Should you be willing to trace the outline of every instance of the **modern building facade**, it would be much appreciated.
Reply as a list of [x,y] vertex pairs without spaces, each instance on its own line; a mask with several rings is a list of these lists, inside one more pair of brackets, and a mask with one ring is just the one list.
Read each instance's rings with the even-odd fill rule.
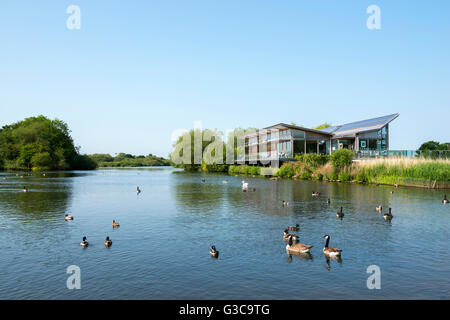
[[400,115],[398,114],[394,114],[376,118],[349,123],[318,130],[305,128],[293,125],[281,123],[253,132],[246,134],[242,137],[244,140],[246,159],[251,160],[285,160],[293,159],[296,154],[307,153],[330,154],[334,151],[340,149],[345,148],[356,151],[385,151],[389,150],[389,124]]

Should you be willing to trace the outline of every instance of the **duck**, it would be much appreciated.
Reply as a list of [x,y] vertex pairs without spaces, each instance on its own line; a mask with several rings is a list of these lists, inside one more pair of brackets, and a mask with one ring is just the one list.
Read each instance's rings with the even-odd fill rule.
[[289,205],[289,202],[288,202],[284,200],[282,200],[282,206],[284,207]]
[[85,247],[89,246],[88,245],[88,241],[85,239],[87,239],[85,235],[82,239],[82,243],[81,241],[80,246]]
[[72,217],[74,216],[71,216],[67,214],[66,213],[64,219],[67,221],[75,219]]
[[389,208],[389,212],[383,215],[383,218],[386,220],[392,220],[393,216],[391,212],[391,208]]
[[110,247],[112,244],[112,240],[110,240],[109,236],[107,236],[104,242],[105,247]]
[[312,194],[313,197],[316,197],[320,195],[320,193],[318,192],[313,191]]
[[337,212],[336,215],[337,217],[342,219],[344,217],[343,208],[342,206],[340,209],[340,212]]
[[394,194],[394,191],[390,191],[390,194]]
[[115,228],[120,226],[120,224],[114,220],[112,222],[112,227]]
[[204,179],[203,177],[201,180],[202,183],[205,183],[206,181],[205,177]]
[[141,193],[141,191],[139,187],[139,185],[136,189],[136,193],[139,194]]
[[293,244],[293,240],[292,237],[289,237],[289,241],[287,245],[286,246],[286,251],[289,253],[309,253],[311,249],[314,246],[299,243],[295,244]]
[[244,181],[242,181],[242,188],[243,192],[246,192],[248,188],[248,183]]
[[288,229],[285,229],[283,234],[283,238],[286,242],[287,240],[288,242],[289,238],[292,238],[292,240],[297,241],[299,240],[299,238],[296,234],[290,233],[288,233]]
[[443,204],[448,204],[449,202],[449,201],[446,196],[445,194],[444,197],[442,201]]
[[256,192],[256,188],[252,188],[252,192]]
[[299,231],[300,229],[300,228],[299,224],[294,225],[296,226],[290,226],[286,229],[289,231]]
[[337,257],[341,255],[342,250],[338,249],[334,247],[328,247],[330,239],[330,236],[328,235],[324,235],[326,236],[322,237],[326,239],[325,247],[324,245],[323,252],[324,254],[329,257]]
[[221,182],[225,184],[229,182],[227,180],[223,180],[223,181]]
[[215,258],[218,258],[219,254],[219,252],[213,244],[210,248],[210,255]]
[[382,206],[380,205],[378,206],[376,206],[376,210],[377,212],[381,212],[382,210]]

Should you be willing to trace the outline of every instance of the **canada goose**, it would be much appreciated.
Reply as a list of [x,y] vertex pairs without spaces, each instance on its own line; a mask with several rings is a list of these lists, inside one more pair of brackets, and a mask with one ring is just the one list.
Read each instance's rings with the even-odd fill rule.
[[109,236],[107,236],[105,242],[104,240],[104,244],[106,247],[110,247],[112,244],[112,240],[110,240]]
[[74,216],[69,216],[68,214],[65,214],[65,218],[63,218],[67,221],[75,219],[72,217]]
[[23,187],[23,192],[28,192],[28,190],[26,186]]
[[292,238],[292,240],[297,241],[299,240],[299,238],[296,234],[290,233],[288,233],[288,229],[285,229],[283,235],[283,239],[286,241],[290,239],[288,238]]
[[219,252],[213,244],[210,249],[210,255],[215,258],[218,258],[219,254]]
[[331,202],[330,198],[327,199],[327,204],[330,204]]
[[86,239],[86,236],[84,236],[81,243],[80,242],[80,246],[85,247],[89,246],[88,245],[88,243]]
[[376,206],[376,210],[377,212],[381,212],[382,210],[382,206],[380,205],[378,206]]
[[337,217],[342,219],[344,217],[343,208],[342,206],[340,209],[340,212],[337,212],[336,215]]
[[202,183],[205,183],[206,181],[205,177],[204,179],[203,177],[201,180]]
[[115,228],[116,228],[120,226],[120,224],[114,220],[112,222],[112,227]]
[[286,246],[286,251],[289,253],[309,253],[312,246],[310,245],[303,244],[299,243],[297,244],[293,244],[293,240],[292,237],[289,237],[289,241],[287,245]]
[[318,192],[313,191],[312,194],[313,197],[316,197],[320,195],[320,193]]
[[390,191],[390,194],[394,194],[394,191]]
[[139,185],[136,189],[136,193],[139,194],[141,193],[141,191],[139,187]]
[[391,212],[391,208],[389,208],[389,212],[383,215],[383,218],[386,220],[392,220],[393,216]]
[[448,204],[449,202],[449,201],[446,197],[446,195],[444,195],[444,197],[442,201],[443,204]]
[[323,249],[323,253],[327,256],[332,257],[336,257],[341,255],[342,250],[332,247],[328,247],[330,239],[330,235],[326,235],[323,237],[327,240]]
[[299,231],[300,229],[300,228],[299,224],[294,225],[296,226],[290,226],[286,229],[289,231]]

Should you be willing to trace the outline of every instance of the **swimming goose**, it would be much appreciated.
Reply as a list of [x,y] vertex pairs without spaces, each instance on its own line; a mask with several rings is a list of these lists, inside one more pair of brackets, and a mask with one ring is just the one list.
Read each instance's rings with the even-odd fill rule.
[[389,208],[389,212],[383,215],[383,218],[386,220],[392,220],[393,216],[391,212],[391,208]]
[[316,197],[320,195],[320,193],[318,192],[313,191],[312,194],[313,197]]
[[327,199],[327,204],[330,204],[331,202],[330,198]]
[[139,194],[141,193],[141,191],[139,187],[139,185],[136,189],[136,193]]
[[107,236],[105,242],[104,240],[104,244],[106,247],[110,247],[112,244],[112,240],[110,240],[109,236]]
[[390,194],[394,194],[394,191],[390,191]]
[[382,210],[382,206],[380,205],[378,206],[376,206],[376,210],[377,212],[381,212]]
[[203,177],[201,180],[202,183],[205,183],[206,181],[205,177],[204,179]]
[[210,248],[210,255],[215,258],[218,258],[219,254],[219,252],[213,244]]
[[65,214],[65,218],[63,218],[67,221],[75,219],[72,217],[74,216],[69,216],[68,214]]
[[309,253],[312,247],[311,245],[301,244],[302,243],[293,244],[293,240],[292,237],[289,237],[289,241],[287,245],[286,246],[286,251],[289,253]]
[[28,190],[25,185],[23,188],[23,192],[27,192]]
[[325,235],[324,238],[326,239],[326,243],[323,249],[323,253],[327,256],[332,257],[336,257],[341,255],[342,250],[332,247],[328,247],[330,239],[330,237],[329,235]]
[[114,220],[112,222],[112,227],[115,228],[120,226],[120,224]]
[[299,231],[300,229],[300,228],[299,224],[294,225],[296,226],[290,226],[286,229],[289,231]]
[[86,239],[86,236],[84,236],[81,243],[80,242],[80,246],[85,247],[89,246],[88,245],[88,243]]
[[344,217],[343,208],[342,206],[340,209],[340,212],[337,212],[336,215],[337,217],[342,219]]
[[288,229],[285,229],[283,234],[283,238],[286,242],[287,240],[288,242],[289,238],[292,238],[292,240],[297,241],[299,240],[299,238],[296,234],[290,233],[288,233]]
[[444,197],[442,201],[443,204],[448,204],[449,202],[449,201],[446,196],[445,194]]

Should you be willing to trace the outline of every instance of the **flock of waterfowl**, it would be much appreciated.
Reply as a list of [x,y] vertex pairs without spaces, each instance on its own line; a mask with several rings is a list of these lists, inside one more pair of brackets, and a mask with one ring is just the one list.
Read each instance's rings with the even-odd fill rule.
[[[86,236],[84,236],[80,244],[83,248],[87,248],[89,244],[89,243]],[[107,248],[111,247],[112,243],[112,240],[107,236],[104,242],[105,247]],[[70,215],[66,214],[65,213],[64,220],[69,221],[74,220],[74,217]],[[115,228],[121,227],[120,226],[119,222],[118,222],[113,219],[112,222],[112,227]],[[142,192],[141,191],[138,186],[135,193],[139,194]]]
[[[309,254],[309,253],[313,246],[300,243],[293,243],[299,241],[299,236],[294,233],[289,233],[289,231],[300,231],[300,225],[296,224],[295,226],[290,226],[285,229],[283,235],[283,239],[289,243],[286,246],[286,250],[289,254],[293,253],[302,254]],[[326,239],[326,241],[322,251],[327,258],[334,257],[340,257],[342,250],[334,247],[329,247],[330,237],[329,235],[322,236]],[[383,213],[383,218],[388,221],[393,220],[392,210],[390,207],[387,213]],[[218,258],[219,252],[213,244],[210,248],[210,255],[215,258]],[[242,180],[242,191],[246,193],[249,189],[249,183]],[[84,236],[80,245],[84,248],[88,247],[89,244],[86,236]],[[112,240],[107,236],[104,242],[105,247],[109,248],[112,244]],[[339,219],[343,219],[344,217],[343,207],[340,207],[340,211],[335,214]],[[65,214],[64,219],[67,221],[75,220],[73,216]],[[112,225],[113,228],[117,228],[121,225],[117,221],[113,220]],[[446,204],[450,203],[445,194],[441,204]],[[282,207],[287,207],[290,203],[282,199]],[[380,205],[375,208],[377,212],[382,213],[383,207]],[[314,197],[319,197],[320,193],[314,190],[311,195]],[[138,185],[135,192],[140,195],[141,191]],[[28,192],[28,188],[24,185],[23,192]],[[327,204],[331,204],[331,199],[327,198]],[[206,182],[206,178],[201,178],[202,183]],[[252,193],[256,191],[256,188],[251,188]],[[228,180],[223,180],[222,183],[227,184]],[[398,188],[398,183],[393,186]],[[389,192],[393,195],[393,190]],[[6,177],[2,178],[6,180]]]
[[[285,229],[283,235],[283,239],[289,243],[286,246],[286,251],[290,254],[309,254],[313,246],[300,243],[293,243],[299,241],[299,236],[294,233],[289,233],[289,231],[299,231],[301,225],[297,224],[294,226],[290,226]],[[327,258],[340,258],[342,250],[334,247],[329,247],[330,235],[324,235],[323,237],[326,241],[322,251]],[[210,256],[218,258],[219,252],[213,244],[210,248]],[[390,207],[387,213],[383,214],[383,219],[389,221],[393,219],[392,210]],[[248,182],[242,181],[242,191],[246,193],[249,189],[249,185]],[[340,211],[335,214],[339,219],[343,219],[344,217],[343,207],[340,207]],[[450,203],[445,194],[441,204],[446,204]],[[314,191],[310,194],[314,197],[319,197],[320,192]],[[290,203],[282,199],[282,207],[287,207]],[[382,213],[382,206],[380,205],[375,208],[377,212]],[[331,204],[331,199],[327,198],[327,204]],[[399,185],[397,184],[393,184],[396,189]],[[206,179],[202,178],[202,182],[206,182]],[[256,189],[252,187],[251,191],[256,191]],[[222,183],[227,183],[227,180],[223,180]],[[391,191],[389,192],[392,194],[395,192]]]

